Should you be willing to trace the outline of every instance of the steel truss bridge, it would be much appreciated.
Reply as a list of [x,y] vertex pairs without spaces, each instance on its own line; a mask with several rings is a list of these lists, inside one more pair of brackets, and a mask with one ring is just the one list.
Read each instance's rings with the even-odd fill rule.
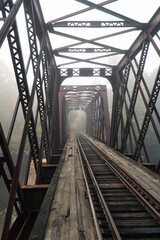
[[[29,229],[29,221],[34,223],[36,216],[34,207],[30,202],[30,198],[34,199],[38,196],[44,197],[50,178],[57,166],[56,160],[59,156],[67,138],[67,116],[70,110],[80,109],[86,111],[86,133],[136,161],[148,166],[153,166],[158,175],[160,168],[160,163],[153,161],[153,156],[149,152],[148,138],[154,151],[158,155],[160,139],[160,69],[158,60],[160,56],[160,7],[148,22],[143,23],[111,10],[107,7],[113,4],[117,0],[109,0],[96,4],[90,1],[82,0],[76,0],[79,10],[48,22],[44,20],[43,11],[39,0],[0,0],[0,21],[1,25],[0,34],[0,45],[2,49],[7,44],[10,54],[18,93],[11,120],[6,132],[3,121],[0,125],[0,176],[3,180],[9,193],[8,204],[2,234],[2,240],[13,239],[28,239],[25,234],[25,225]],[[64,80],[75,77],[85,77],[89,78],[100,77],[110,82],[113,93],[112,112],[109,112],[108,101],[106,93],[106,86],[97,85],[87,86],[66,86],[61,85]],[[23,113],[24,123],[19,142],[18,154],[16,158],[12,156],[11,145],[19,111]],[[111,17],[106,21],[85,21],[82,14],[94,10]],[[118,36],[124,37],[132,33],[137,33],[125,50],[118,47]],[[88,39],[78,29],[86,29],[96,31],[101,29],[102,35]],[[51,40],[55,37],[70,40],[70,44],[55,48]],[[146,68],[150,68],[148,63],[153,61],[158,58],[154,71],[156,73],[147,77]],[[31,165],[33,163],[35,174],[35,185],[28,187]],[[117,38],[117,46],[109,46],[106,41],[111,38]],[[29,150],[24,170],[23,166],[24,152],[27,146]],[[116,64],[110,64],[109,60],[115,57],[119,59]],[[19,216],[11,228],[12,217]],[[26,34],[24,39],[21,27],[21,23]],[[23,170],[23,187],[20,179]],[[23,16],[20,22],[19,14]],[[77,14],[81,20],[77,21]],[[151,132],[153,137],[149,139]]]

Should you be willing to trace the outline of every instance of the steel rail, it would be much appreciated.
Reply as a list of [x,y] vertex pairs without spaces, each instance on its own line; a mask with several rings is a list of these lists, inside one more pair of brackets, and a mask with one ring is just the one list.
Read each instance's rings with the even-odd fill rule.
[[99,187],[96,179],[91,168],[87,158],[79,141],[78,140],[80,150],[87,165],[88,170],[90,174],[91,178],[97,192],[101,202],[103,206],[103,209],[105,213],[105,215],[109,223],[110,228],[115,240],[122,240],[122,239],[116,225],[106,202]]
[[[160,202],[146,190],[127,172],[114,162],[114,163],[105,155],[106,154],[91,142],[83,135],[83,137],[92,148],[98,154],[101,159],[105,161],[106,165],[116,174],[123,183],[135,196],[141,202],[154,218],[156,221],[160,223],[160,214],[157,209],[160,209]],[[154,205],[155,207],[152,206]]]
[[[90,205],[93,218],[95,226],[98,239],[99,240],[103,240],[103,238],[101,232],[100,227],[98,223],[98,218],[97,220],[96,213],[94,207],[94,206],[91,195],[89,188],[88,181],[87,183],[87,178],[85,172],[84,166],[83,165],[82,158],[80,153],[80,149],[79,148],[77,149],[81,165],[82,170],[85,183],[86,189],[87,189],[87,193],[89,200]],[[80,144],[79,140],[77,139],[78,144]]]

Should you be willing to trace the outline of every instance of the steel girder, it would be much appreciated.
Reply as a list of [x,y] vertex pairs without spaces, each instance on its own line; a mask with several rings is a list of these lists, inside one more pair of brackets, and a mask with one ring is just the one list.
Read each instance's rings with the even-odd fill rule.
[[[114,129],[118,129],[119,127],[120,120],[122,119],[122,112],[123,106],[125,99],[125,95],[127,88],[128,81],[130,70],[130,62],[127,62],[125,67],[125,71],[123,76],[121,76],[122,82],[121,92],[121,96],[120,101],[115,100],[119,98],[117,98],[118,90],[115,94],[115,96],[113,104],[114,108],[113,106],[114,111],[112,111],[112,122],[111,133],[111,146],[115,146],[115,139],[117,139],[118,133],[117,131],[114,131]],[[123,119],[122,122],[123,124]]]
[[[152,161],[148,153],[148,150],[145,143],[145,137],[148,131],[150,121],[153,128],[155,136],[160,143],[160,138],[159,131],[157,125],[160,121],[159,114],[156,104],[159,95],[159,69],[157,69],[157,76],[155,79],[151,93],[146,80],[143,74],[143,70],[145,66],[145,62],[148,57],[148,52],[149,44],[151,44],[155,50],[155,54],[159,55],[159,50],[154,38],[155,37],[159,39],[158,35],[159,27],[159,19],[160,13],[158,9],[157,11],[148,24],[145,31],[141,33],[137,39],[128,51],[128,54],[124,56],[118,65],[116,69],[116,73],[113,77],[117,80],[114,89],[114,94],[113,111],[111,133],[112,131],[111,146],[113,146],[122,152],[130,156],[137,161],[139,160],[143,163],[147,162],[152,164]],[[142,98],[142,103],[146,107],[142,124],[139,123],[135,106],[137,103],[137,97],[138,93]],[[128,79],[131,74],[131,70],[134,77],[135,85],[133,89],[132,97],[130,93],[131,91],[128,86]],[[138,64],[136,58],[141,52],[141,57]],[[142,155],[145,155],[146,160],[142,159]],[[130,140],[130,151],[128,148],[128,144]],[[126,112],[127,119],[125,119],[124,112]],[[156,115],[153,118],[153,112]],[[134,127],[133,122],[136,122]],[[126,83],[125,78],[127,81]]]
[[112,71],[114,71],[110,68],[58,68],[58,77],[61,84],[66,78],[73,77],[102,77],[106,78],[110,81],[111,85],[113,84],[112,81]]
[[[153,38],[156,34],[158,39],[160,13],[159,8],[157,11],[149,22],[150,23],[142,23],[110,10],[99,5],[89,1],[79,0],[77,1],[89,6],[88,10],[95,9],[116,17],[122,19],[123,21],[118,22],[111,21],[104,23],[101,21],[61,21],[80,13],[77,12],[52,21],[48,22],[47,27],[49,31],[57,35],[73,39],[79,42],[55,49],[53,52],[56,56],[76,60],[71,62],[59,64],[59,67],[70,64],[73,64],[81,62],[94,63],[100,63],[91,61],[102,57],[113,56],[113,54],[117,54],[124,53],[124,56],[117,66],[107,66],[111,68],[111,75],[107,74],[102,76],[107,78],[112,83],[114,94],[111,131],[111,146],[116,148],[126,154],[130,151],[130,156],[136,159],[134,151],[137,151],[139,157],[142,163],[143,162],[141,149],[143,146],[143,150],[146,156],[146,161],[150,162],[149,156],[147,152],[146,146],[144,143],[144,138],[141,137],[144,126],[142,127],[137,116],[136,103],[137,105],[137,96],[141,95],[149,118],[152,124],[158,140],[159,142],[159,132],[152,116],[152,110],[150,111],[150,105],[144,94],[141,84],[143,84],[147,95],[150,99],[152,94],[149,90],[147,84],[143,75],[143,71],[146,64],[146,59],[148,56],[149,45],[152,45],[159,56],[160,56],[160,51],[157,44]],[[53,30],[54,27],[79,28],[106,27],[124,26],[127,22],[131,28],[124,31],[125,33],[131,31],[138,30],[142,30],[138,37],[132,45],[127,51],[120,49],[111,47],[107,45],[100,46],[96,41],[121,34],[123,34],[123,32],[118,32],[99,37],[92,39],[86,39]],[[84,69],[64,68],[59,68],[59,76],[61,77],[61,81],[68,77],[95,75],[89,74],[94,69],[86,69],[88,73],[84,75],[80,72]],[[92,58],[85,59],[75,58],[60,54],[61,52],[68,53],[86,53],[105,52],[108,51],[108,55]],[[132,93],[128,87],[128,80],[130,76],[133,72],[135,84]],[[101,48],[83,48],[74,47],[86,43],[97,45]],[[138,69],[134,69],[133,61],[137,62],[135,58],[141,51],[141,58],[139,63],[135,63]],[[159,121],[159,114],[155,104],[153,108],[157,118]],[[158,86],[158,82],[154,87],[153,92],[157,92]],[[139,138],[143,139],[140,145]],[[130,144],[130,147],[127,146],[129,140]],[[121,138],[121,142],[120,144],[119,138]],[[126,116],[122,113],[125,112]],[[135,122],[135,127],[133,123],[133,122]]]
[[[2,176],[6,185],[8,191],[9,193],[11,189],[11,185],[10,176],[12,179],[13,177],[15,168],[14,165],[13,160],[8,147],[8,143],[5,137],[5,135],[2,127],[0,123],[0,144],[3,154],[4,157],[1,157],[0,160],[0,176]],[[27,206],[21,189],[20,184],[18,181],[18,186],[17,190],[18,198],[20,198],[15,201],[15,208],[18,214],[19,214],[21,210],[20,208],[22,208],[26,211],[27,210]],[[4,167],[4,163],[6,163],[10,177],[8,176]],[[17,204],[18,203],[20,204]]]
[[[157,75],[152,92],[150,98],[148,106],[150,113],[151,115],[155,109],[156,100],[157,100],[160,89],[160,67],[158,72]],[[141,149],[143,145],[145,137],[146,134],[149,126],[149,124],[151,120],[151,118],[148,112],[149,111],[146,111],[144,119],[142,125],[138,140],[139,149]],[[136,148],[134,155],[134,159],[137,160],[138,158],[138,153]]]
[[[6,186],[10,193],[2,235],[2,239],[8,239],[13,209],[14,205],[19,217],[23,215],[22,224],[26,221],[30,214],[30,210],[27,203],[20,185],[19,180],[22,164],[27,135],[28,134],[30,144],[31,156],[34,161],[36,172],[36,183],[42,182],[41,181],[42,172],[41,171],[44,145],[48,144],[46,153],[49,157],[50,152],[49,139],[46,139],[46,123],[49,122],[49,126],[51,131],[51,122],[55,117],[54,110],[57,111],[55,102],[51,100],[55,97],[50,87],[52,84],[52,90],[55,86],[55,82],[57,85],[55,78],[56,67],[54,59],[51,53],[51,47],[48,36],[45,31],[45,26],[38,3],[37,2],[32,5],[33,14],[37,17],[31,22],[27,22],[28,25],[33,23],[34,27],[34,32],[32,32],[33,26],[29,25],[29,37],[30,35],[29,43],[31,43],[31,53],[29,56],[26,68],[23,60],[23,55],[19,36],[18,27],[15,20],[19,9],[23,1],[18,0],[13,4],[12,0],[8,0],[2,3],[1,10],[3,15],[6,20],[1,28],[0,37],[0,44],[2,45],[5,39],[8,38],[10,51],[19,93],[16,104],[11,123],[9,127],[7,141],[4,135],[2,127],[0,129],[0,146],[2,150],[3,157],[0,160],[1,163],[0,172],[4,179]],[[18,111],[21,102],[23,114],[25,119],[24,128],[22,134],[17,160],[14,166],[9,147],[10,139],[12,138]],[[36,110],[35,121],[32,113],[34,97],[37,89],[37,96],[41,121],[42,135],[41,133],[40,149],[38,145],[36,128],[38,113]],[[34,77],[31,93],[30,95],[27,80],[27,72],[29,68],[31,57]],[[28,169],[25,169],[25,183],[27,184],[30,162],[30,153],[27,163]],[[38,32],[37,36],[39,37],[40,49],[38,52],[35,40],[36,34]],[[44,92],[42,89],[42,81],[40,75],[40,71],[41,71],[44,84]],[[46,105],[44,102],[43,94],[45,93]],[[58,94],[57,88],[55,88],[54,94]],[[10,177],[8,174],[5,164],[6,164],[9,171]],[[54,123],[54,128],[58,130],[58,127]],[[20,233],[16,233],[16,229],[14,229],[16,235]],[[42,69],[40,68],[40,64],[42,64]]]
[[[93,137],[97,138],[99,140],[108,144],[109,146],[109,139],[110,133],[109,135],[110,130],[109,115],[109,111],[107,107],[108,103],[107,105],[106,99],[104,99],[105,95],[101,94],[101,92],[99,92],[99,94],[95,96],[95,97],[91,102],[87,108],[86,110],[87,116],[86,132]],[[105,108],[104,105],[104,101],[105,103]],[[107,114],[104,112],[107,111]]]
[[131,99],[131,103],[129,109],[129,115],[127,117],[127,121],[124,132],[124,137],[122,142],[121,151],[121,152],[125,152],[124,151],[126,144],[126,140],[128,136],[130,125],[130,123],[132,119],[133,113],[135,106],[139,89],[139,82],[141,81],[144,67],[146,59],[149,46],[149,44],[148,40],[145,42],[144,43],[143,48],[140,61],[139,66],[136,77],[135,85],[133,91]]
[[[37,46],[36,35],[41,39],[43,35],[43,31],[42,33],[41,31],[37,33],[35,30],[39,28],[35,26],[36,24],[36,13],[33,9],[32,1],[24,1],[25,13],[27,26],[29,42],[30,46],[31,56],[33,69],[34,75],[35,73],[37,68],[38,56],[38,50]],[[44,146],[47,159],[49,158],[49,139],[47,125],[44,114],[45,110],[44,109],[44,98],[42,88],[42,80],[39,72],[39,76],[37,80],[37,87],[36,85],[37,93],[37,97],[38,101],[39,109],[41,123],[42,127],[44,123]],[[43,50],[42,57],[43,61],[42,62],[44,68],[43,70],[45,71],[44,74],[46,74],[46,72],[45,65],[44,67],[45,61],[45,54]]]
[[107,27],[137,27],[137,24],[132,24],[126,21],[60,21],[62,22],[58,22],[51,24],[49,24],[47,25],[49,29],[52,27],[81,27],[85,28],[88,27],[92,28]]
[[[9,31],[7,36],[9,44],[14,69],[18,86],[20,99],[23,111],[24,117],[26,118],[29,102],[29,94],[28,85],[26,77],[26,73],[23,60],[23,56],[22,54],[18,31],[16,21],[15,22],[14,20],[13,25],[9,25]],[[28,134],[30,142],[31,150],[35,165],[37,168],[37,162],[36,164],[39,154],[39,150],[37,138],[34,123],[33,115],[32,114],[31,119],[28,128]],[[5,2],[5,4],[2,9],[3,16],[6,18],[10,18],[10,13],[13,7],[13,5],[12,0],[9,0]]]
[[[85,111],[87,120],[86,123],[86,132],[92,136],[97,138],[102,141],[107,143],[109,146],[110,126],[109,114],[108,101],[106,87],[107,86],[99,85],[88,85],[83,86],[62,86],[60,87],[59,96],[59,108],[60,130],[60,144],[62,145],[63,141],[63,137],[66,138],[65,132],[66,133],[67,133],[64,121],[64,119],[67,119],[66,116],[70,110],[78,110],[80,109]],[[64,110],[64,105],[66,106],[66,110]],[[105,107],[104,105],[105,102]]]

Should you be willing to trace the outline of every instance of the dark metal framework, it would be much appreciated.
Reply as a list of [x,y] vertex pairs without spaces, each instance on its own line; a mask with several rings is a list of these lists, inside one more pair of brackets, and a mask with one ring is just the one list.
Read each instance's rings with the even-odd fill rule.
[[[86,112],[86,133],[109,145],[110,137],[110,124],[109,113],[108,100],[107,95],[106,86],[101,85],[97,85],[73,86],[64,86],[64,85],[60,87],[59,96],[59,104],[60,126],[60,144],[62,145],[66,138],[67,134],[67,130],[66,128],[68,116],[69,111],[76,110],[82,110]],[[65,105],[65,109],[64,109],[62,105]],[[105,108],[103,107],[105,103]]]
[[[5,136],[3,130],[3,126],[1,126],[0,137],[0,144],[2,152],[0,174],[3,178],[9,193],[9,197],[8,206],[4,222],[4,226],[2,234],[2,239],[10,239],[14,236],[17,236],[21,230],[21,239],[26,235],[27,219],[29,219],[31,209],[30,208],[19,183],[19,178],[21,170],[25,145],[27,141],[27,134],[30,144],[30,156],[26,165],[29,167],[25,169],[24,175],[26,175],[25,184],[28,182],[29,172],[31,160],[33,159],[36,173],[36,184],[43,183],[42,170],[42,158],[46,158],[49,163],[49,157],[56,149],[53,142],[52,148],[50,147],[49,140],[54,130],[58,128],[55,122],[54,110],[58,112],[56,102],[53,102],[56,92],[58,96],[58,89],[59,85],[56,78],[55,79],[57,69],[53,55],[51,54],[52,50],[46,30],[44,21],[39,3],[32,1],[24,1],[23,6],[21,6],[23,1],[17,1],[13,4],[12,0],[8,0],[1,4],[2,17],[6,19],[0,31],[1,47],[5,38],[8,38],[9,47],[12,59],[19,95],[9,130],[8,135],[8,140]],[[20,106],[20,101],[25,121],[21,138],[19,151],[17,160],[12,158],[9,148],[10,140],[11,139]],[[24,64],[23,55],[24,47],[20,40],[16,18],[19,8],[24,6],[30,50],[28,54],[28,62]],[[33,71],[33,82],[31,92],[29,94],[28,80],[29,76],[27,76],[28,70],[32,66]],[[12,217],[14,206],[17,213],[17,218],[21,219],[21,223],[18,228],[18,220],[10,229]],[[36,112],[33,117],[33,104],[35,97],[37,94],[37,101]],[[39,136],[39,142],[37,136],[37,126],[40,128],[41,136]],[[10,177],[7,172],[6,166],[9,168]],[[40,117],[40,125],[36,122]],[[40,46],[39,51],[36,45]]]
[[[148,23],[142,23],[118,13],[108,9],[107,5],[117,1],[115,0],[107,0],[98,4],[85,0],[75,0],[87,6],[80,10],[45,23],[39,1],[29,0],[0,0],[0,21],[1,25],[0,34],[0,46],[4,47],[4,41],[7,40],[11,58],[18,91],[17,100],[10,125],[6,134],[3,124],[0,124],[0,176],[4,180],[9,197],[1,240],[16,239],[28,239],[31,231],[30,220],[35,220],[48,187],[48,183],[45,179],[47,166],[52,174],[55,170],[57,162],[53,161],[53,155],[57,154],[66,135],[66,121],[69,108],[79,108],[79,101],[82,97],[84,89],[75,93],[76,100],[71,96],[75,94],[66,93],[66,101],[62,101],[65,93],[57,95],[61,84],[68,77],[101,77],[111,82],[113,93],[113,100],[110,126],[110,118],[106,90],[100,89],[87,89],[88,95],[83,99],[81,107],[85,109],[87,117],[87,133],[92,136],[104,142],[113,148],[145,165],[155,164],[157,173],[160,169],[159,157],[153,157],[159,155],[160,131],[160,99],[159,95],[160,85],[160,69],[158,63],[155,67],[155,73],[152,77],[146,75],[147,62],[152,58],[160,57],[159,43],[160,39],[160,7],[155,13]],[[18,154],[15,160],[11,153],[11,143],[19,111],[23,112],[24,122],[23,132],[20,137]],[[107,34],[88,39],[78,35],[78,30],[73,35],[63,31],[64,28],[75,29],[106,29],[117,30]],[[106,43],[108,38],[123,36],[132,32],[137,33],[137,38],[130,46],[123,49]],[[82,16],[82,21],[68,20],[93,9],[111,16],[112,20],[104,21],[86,21]],[[18,14],[23,7],[25,18],[24,28],[28,35],[28,51],[22,39],[17,20]],[[73,40],[69,45],[56,48],[52,45],[49,38],[50,34]],[[27,144],[29,152],[25,165],[23,188],[20,179],[24,161],[24,151]],[[28,184],[32,162],[34,166],[36,179],[34,184],[31,188]],[[35,206],[31,206],[30,199],[34,197],[34,191],[38,191],[40,202]],[[117,64],[111,64],[106,61],[116,55],[120,59]],[[17,217],[14,224],[10,224],[15,210]],[[149,143],[154,150],[154,154],[148,149]],[[25,53],[28,52],[28,60],[24,60]],[[62,59],[61,63],[55,64],[58,59]],[[62,62],[69,58],[72,62]],[[80,58],[79,54],[89,57]],[[62,111],[64,120],[62,125]],[[39,239],[43,239],[43,233]],[[70,69],[65,67],[71,65]],[[87,47],[82,46],[87,43]],[[149,139],[152,134],[152,140]]]

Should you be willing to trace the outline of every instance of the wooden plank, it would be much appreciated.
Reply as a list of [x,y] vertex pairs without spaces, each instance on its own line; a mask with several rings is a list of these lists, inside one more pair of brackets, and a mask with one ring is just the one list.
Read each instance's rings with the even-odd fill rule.
[[135,162],[131,159],[127,157],[123,156],[119,153],[102,143],[85,134],[86,137],[94,143],[98,147],[105,152],[106,155],[114,161],[114,162],[119,164],[122,168],[130,173],[136,181],[140,182],[143,187],[148,191],[159,201],[160,201],[160,193],[159,195],[160,189],[160,176],[159,176],[152,171],[144,167],[140,164]]
[[90,239],[95,240],[97,239],[92,218],[88,202],[86,198],[84,181],[83,178],[80,163],[78,157],[77,151],[74,149],[78,146],[73,145],[74,139],[70,138],[67,148],[65,160],[62,169],[58,183],[56,191],[49,218],[46,234],[44,240],[67,240]]
[[79,230],[78,226],[77,211],[77,206],[76,189],[75,191],[76,184],[75,167],[74,157],[70,157],[71,159],[72,166],[71,177],[71,186],[70,203],[70,224],[69,235],[69,239],[79,239]]
[[[76,184],[77,182],[77,196],[79,200],[80,207],[79,212],[79,225],[80,239],[89,239],[96,240],[97,238],[97,237],[91,212],[89,203],[88,198],[86,194],[86,190],[82,172],[81,166],[77,151],[75,153],[76,168],[75,170],[77,178]],[[74,147],[77,148],[77,146]]]
[[65,146],[63,153],[58,165],[51,181],[44,199],[40,210],[32,231],[30,235],[29,240],[35,239],[36,238],[40,240],[44,240],[45,233],[48,221],[49,216],[51,209],[53,200],[55,195],[56,189],[58,182],[59,176],[61,171],[65,156],[66,150],[67,147]]
[[[68,160],[68,149],[67,147],[67,152],[60,176],[57,187],[54,200],[52,206],[48,223],[45,239],[64,239],[68,240],[69,225],[69,221],[68,223],[67,219],[69,215],[70,208],[69,210],[70,196],[70,181],[71,165],[69,161]],[[65,238],[64,237],[65,234]]]

